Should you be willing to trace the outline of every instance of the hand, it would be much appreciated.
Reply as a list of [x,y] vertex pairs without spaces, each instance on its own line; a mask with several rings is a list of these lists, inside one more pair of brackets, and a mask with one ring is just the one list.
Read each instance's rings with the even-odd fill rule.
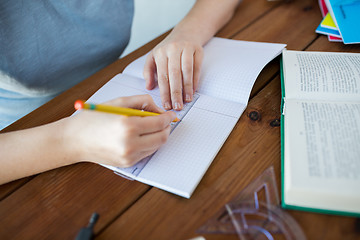
[[[133,165],[145,157],[155,152],[160,146],[166,142],[170,132],[170,124],[176,117],[174,112],[168,111],[157,116],[141,117],[130,117],[114,114],[83,110],[82,112],[68,119],[70,127],[66,129],[70,136],[70,144],[80,161],[87,161],[119,167],[128,167]],[[135,96],[119,98],[105,103],[111,105],[134,108],[154,112],[163,112],[163,110],[157,106],[149,95],[143,95],[139,96]]]
[[183,40],[178,40],[170,35],[160,43],[151,51],[147,57],[144,69],[144,77],[146,81],[146,87],[149,91],[155,87],[155,75],[157,78],[162,102],[164,109],[169,110],[173,108],[175,110],[182,110],[184,101],[190,103],[193,99],[193,94],[197,89],[199,81],[201,64],[203,57],[203,49],[201,45],[194,42]]

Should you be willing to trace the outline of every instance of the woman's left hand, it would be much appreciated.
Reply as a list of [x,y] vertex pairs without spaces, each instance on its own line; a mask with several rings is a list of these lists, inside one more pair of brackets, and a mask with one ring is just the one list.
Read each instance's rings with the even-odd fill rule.
[[182,110],[184,102],[191,102],[193,99],[193,94],[197,89],[199,81],[201,65],[203,57],[203,49],[201,45],[187,40],[176,40],[169,36],[168,36],[151,51],[147,57],[144,69],[144,77],[146,81],[146,88],[149,90],[153,89],[156,85],[156,76],[158,83],[163,107],[167,110],[173,109],[176,110]]

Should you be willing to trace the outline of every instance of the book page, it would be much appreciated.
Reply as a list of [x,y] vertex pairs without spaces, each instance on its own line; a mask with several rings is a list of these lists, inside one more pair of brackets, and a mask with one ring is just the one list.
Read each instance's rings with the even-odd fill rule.
[[[89,98],[87,102],[95,103],[102,103],[120,96],[127,96],[147,94],[151,95],[155,103],[162,108],[161,100],[159,94],[160,94],[158,89],[151,91],[143,89],[143,79],[137,78],[124,74],[117,74],[112,80],[107,83],[95,94]],[[145,166],[152,156],[152,155],[143,159],[136,164],[130,167],[124,168],[115,167],[111,166],[105,166],[122,175],[129,178],[136,178]],[[192,105],[199,98],[195,94],[193,102],[184,104],[184,107],[182,111],[177,111],[177,118],[181,120],[184,116],[188,108],[188,105]],[[173,131],[180,122],[171,123],[171,131]]]
[[[307,203],[308,207],[327,208],[338,206],[338,211],[353,211],[356,207],[360,212],[360,204],[359,206],[360,194],[359,190],[360,182],[360,120],[360,103],[351,103],[347,102],[337,103],[316,102],[288,100],[285,105],[285,177],[286,201],[293,201]],[[325,198],[331,196],[330,200]],[[326,204],[322,202],[326,199]]]
[[[254,42],[224,39],[214,37],[204,47],[204,56],[202,65],[198,93],[217,98],[240,103],[247,104],[252,87],[257,77],[265,66],[273,59],[280,54],[286,45],[281,44]],[[139,78],[143,78],[143,72],[146,55],[127,65],[123,73],[134,76]]]
[[211,97],[205,95],[201,95],[191,109],[182,120],[181,122],[171,134],[166,144],[159,149],[139,175],[137,179],[148,184],[155,186],[163,185],[163,189],[177,194],[184,197],[189,198],[225,141],[240,117],[246,106],[232,102],[215,100]]
[[341,100],[346,101],[360,101],[360,54],[356,53],[340,53],[316,52],[283,51],[283,65],[285,88],[285,94],[286,98],[299,99],[320,99],[332,101],[337,101]]
[[[128,169],[105,166],[111,169],[140,181],[184,197],[189,198],[225,141],[246,107],[252,87],[259,73],[267,63],[280,54],[286,44],[279,44],[248,42],[216,38],[212,38],[204,48],[204,56],[199,86],[196,99],[186,113],[176,113],[183,116],[181,120],[171,133],[167,142],[154,154],[148,159]],[[150,94],[155,100],[160,98],[160,92],[158,86],[150,91],[145,89],[145,81],[142,76],[146,55],[127,66],[123,73],[116,76],[94,94],[88,101],[96,103],[107,101],[116,97],[140,94]]]
[[[181,121],[177,125],[172,131],[168,140],[156,153],[142,160],[133,166],[128,168],[119,168],[115,166],[102,165],[120,174],[176,194],[184,197],[189,198],[192,193],[230,133],[246,107],[246,105],[215,98],[198,93],[189,110],[184,105],[184,110],[176,112],[178,117]],[[124,74],[118,74],[106,84],[87,101],[93,103],[101,103],[115,98],[121,96],[126,96],[142,94],[147,94],[151,95],[156,103],[161,107],[160,92],[158,88],[150,91],[143,88],[143,79],[138,78]]]

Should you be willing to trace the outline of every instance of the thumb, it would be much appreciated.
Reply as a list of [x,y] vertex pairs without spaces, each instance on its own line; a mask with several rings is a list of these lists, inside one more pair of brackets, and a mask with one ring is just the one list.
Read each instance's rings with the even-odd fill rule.
[[152,112],[154,112],[161,113],[165,111],[156,105],[153,99],[150,95],[146,94],[142,95],[138,95],[123,97],[117,98],[107,102],[105,103],[107,104],[115,106],[132,108]]

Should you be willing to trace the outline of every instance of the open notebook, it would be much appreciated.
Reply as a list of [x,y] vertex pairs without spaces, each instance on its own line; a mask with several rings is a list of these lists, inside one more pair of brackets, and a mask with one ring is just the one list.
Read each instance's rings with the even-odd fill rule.
[[[204,46],[204,56],[198,91],[195,96],[193,102],[186,105],[176,116],[182,120],[178,123],[173,123],[172,131],[168,140],[155,154],[144,159],[134,166],[129,168],[106,167],[125,176],[176,194],[186,198],[189,198],[200,181],[214,158],[237,122],[247,105],[250,92],[257,77],[266,64],[281,53],[285,45],[279,44],[251,42],[214,38]],[[145,89],[145,81],[142,75],[145,59],[145,55],[128,65],[124,71],[113,78],[93,95],[87,102],[94,103],[100,103],[121,96],[126,96],[142,94],[150,94],[161,107],[159,88],[149,91]]]

